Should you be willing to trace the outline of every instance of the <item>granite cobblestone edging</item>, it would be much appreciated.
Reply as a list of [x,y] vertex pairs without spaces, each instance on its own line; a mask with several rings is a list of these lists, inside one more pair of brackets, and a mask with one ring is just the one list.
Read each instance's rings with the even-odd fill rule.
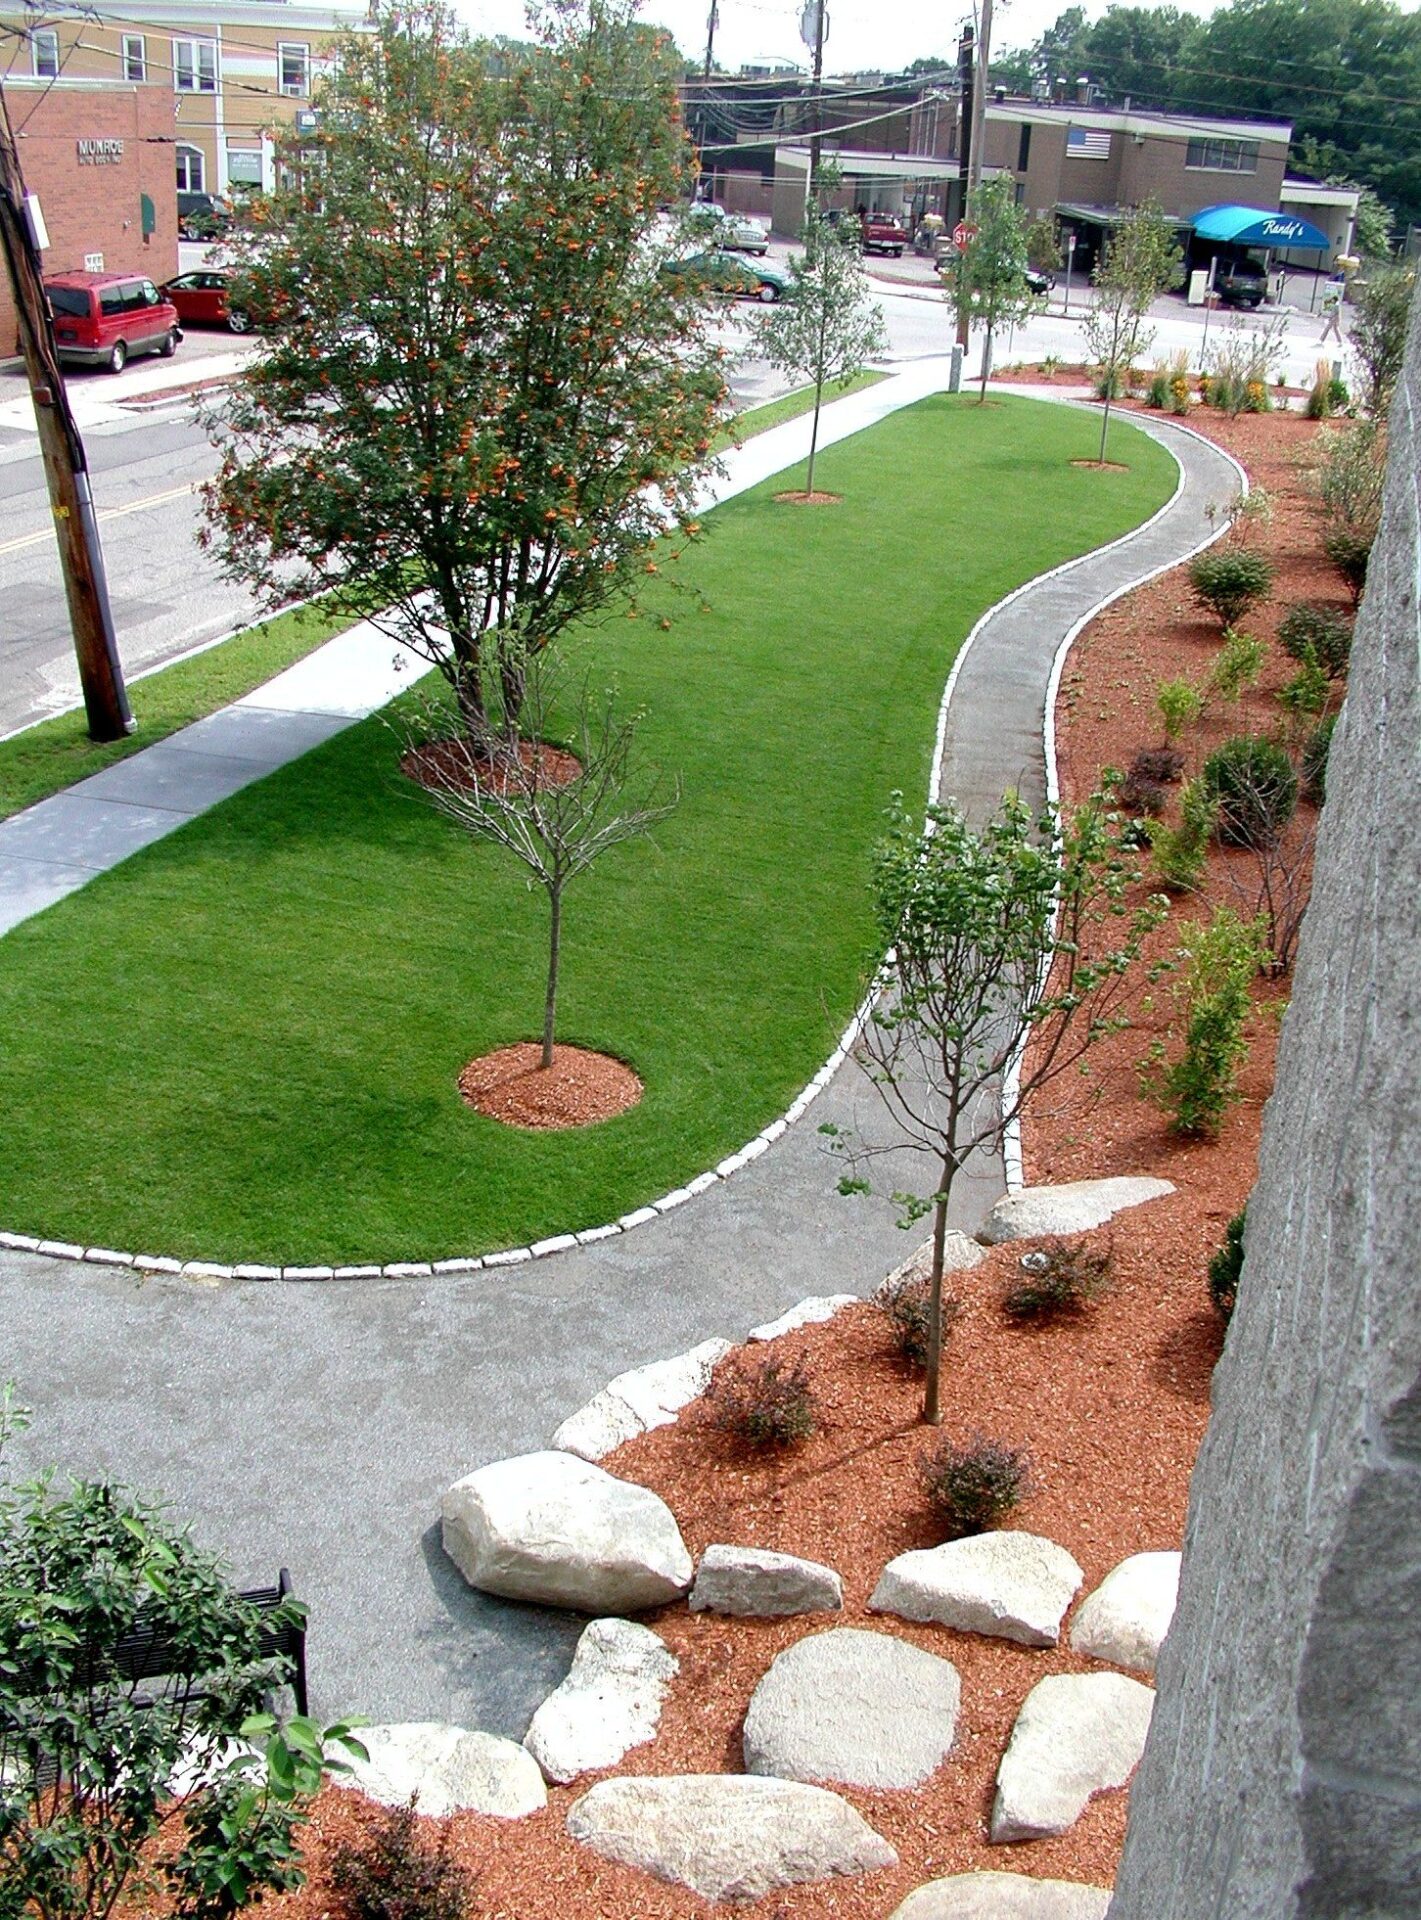
[[[384,1263],[308,1264],[225,1263],[83,1245],[0,1230],[0,1250],[186,1279],[196,1284],[345,1281],[371,1279],[421,1279],[464,1275],[523,1263],[618,1236],[657,1219],[730,1178],[765,1153],[806,1111],[832,1080],[856,1042],[879,990],[878,980],[853,1013],[832,1053],[787,1109],[732,1154],[679,1187],[600,1226],[545,1236],[530,1244],[470,1257]],[[1115,539],[1031,577],[983,612],[964,639],[952,662],[939,708],[928,786],[929,802],[940,794],[950,705],[964,662],[990,621],[1025,594],[1138,539],[1174,507],[1188,485],[1184,466],[1166,438],[1159,440],[1178,465],[1177,483],[1169,498],[1144,521]],[[1054,703],[1067,656],[1078,635],[1099,613],[1129,592],[1183,563],[1228,531],[1222,518],[1218,530],[1186,551],[1116,586],[1076,620],[1057,649],[1048,685],[1043,724],[1048,796],[1054,801],[1059,795],[1055,753]],[[1197,431],[1172,420],[1152,424],[1201,442],[1230,462],[1246,494],[1248,476],[1233,457]],[[1009,1192],[1024,1185],[1019,1133],[1007,1141],[1006,1170]]]

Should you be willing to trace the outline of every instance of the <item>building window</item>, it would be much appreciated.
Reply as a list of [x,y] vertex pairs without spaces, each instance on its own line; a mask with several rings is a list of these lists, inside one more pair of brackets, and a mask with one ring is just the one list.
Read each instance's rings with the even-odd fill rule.
[[1020,127],[1019,132],[1018,153],[1016,166],[1019,173],[1028,170],[1032,128],[1030,122],[1023,122]]
[[1237,139],[1219,138],[1211,139],[1200,138],[1188,140],[1185,167],[1189,169],[1249,173],[1256,172],[1259,152],[1259,142]]
[[176,150],[177,192],[203,192],[205,183],[205,159],[201,150],[191,146],[179,145]]
[[279,81],[281,94],[296,97],[306,97],[310,89],[310,50],[308,45],[303,43],[280,43],[278,47]]
[[173,75],[175,91],[217,92],[217,42],[210,40],[174,40],[172,44],[173,58]]
[[60,72],[59,44],[57,31],[53,29],[36,29],[31,34],[32,63],[35,76],[55,79]]
[[123,68],[125,81],[142,84],[146,79],[146,64],[145,41],[143,35],[125,34],[123,38]]

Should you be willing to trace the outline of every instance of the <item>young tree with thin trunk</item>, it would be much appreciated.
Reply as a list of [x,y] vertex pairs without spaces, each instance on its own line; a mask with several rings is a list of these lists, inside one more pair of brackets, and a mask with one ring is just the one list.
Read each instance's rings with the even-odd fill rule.
[[524,655],[635,592],[651,547],[670,524],[689,530],[724,390],[707,304],[693,285],[658,275],[652,229],[660,204],[689,198],[694,158],[676,106],[677,59],[668,40],[634,20],[631,0],[556,0],[535,18],[539,44],[469,42],[444,0],[379,1],[371,32],[348,36],[321,95],[318,129],[278,136],[278,191],[253,201],[238,283],[241,306],[262,321],[261,355],[213,416],[222,436],[222,464],[207,492],[210,542],[229,573],[258,585],[272,602],[320,591],[432,662],[447,676],[470,731],[520,704]]
[[1099,459],[1104,463],[1111,403],[1119,394],[1131,367],[1149,350],[1155,331],[1144,324],[1152,302],[1170,286],[1181,260],[1172,225],[1153,201],[1132,208],[1122,223],[1111,232],[1093,277],[1094,301],[1086,315],[1083,331],[1086,345],[1096,368],[1096,389],[1104,404]]
[[978,231],[948,270],[945,287],[954,318],[985,329],[980,376],[979,402],[985,402],[985,390],[990,371],[994,336],[1001,328],[1019,323],[1040,309],[1042,302],[1029,288],[1024,277],[1028,262],[1026,230],[1010,178],[1003,176],[984,181],[973,198],[970,219]]
[[[434,807],[471,837],[502,849],[522,864],[548,898],[549,936],[540,1068],[553,1065],[565,893],[569,885],[612,848],[641,835],[675,810],[680,790],[655,770],[637,770],[633,754],[637,716],[618,716],[612,694],[596,695],[585,681],[570,703],[559,700],[560,662],[546,650],[528,656],[519,732],[484,726],[472,732],[464,725],[450,734],[447,709],[426,709],[416,722],[409,743],[415,748],[436,746],[423,786]],[[571,753],[581,771],[568,768]]]
[[807,211],[804,254],[790,264],[790,286],[785,300],[763,314],[758,330],[758,346],[773,366],[792,377],[812,380],[815,392],[805,493],[812,497],[821,407],[826,384],[844,385],[863,369],[867,361],[886,350],[887,338],[881,311],[870,295],[858,248],[827,221],[816,206]]
[[1065,822],[1049,807],[1036,816],[1019,797],[1008,793],[996,815],[976,831],[955,806],[931,806],[925,831],[919,832],[895,794],[888,835],[876,851],[873,878],[879,936],[888,954],[886,984],[869,1017],[855,1051],[895,1123],[896,1139],[876,1145],[824,1128],[855,1169],[840,1182],[841,1193],[870,1191],[857,1165],[905,1145],[924,1153],[934,1171],[926,1193],[894,1193],[907,1222],[933,1216],[924,1421],[941,1421],[942,1286],[949,1207],[957,1176],[977,1149],[997,1148],[1030,1101],[1052,1080],[1078,1063],[1097,1037],[1125,1026],[1124,999],[1145,938],[1168,910],[1158,895],[1131,906],[1126,895],[1139,876],[1138,860],[1121,844],[1121,822],[1104,794],[1095,796]]

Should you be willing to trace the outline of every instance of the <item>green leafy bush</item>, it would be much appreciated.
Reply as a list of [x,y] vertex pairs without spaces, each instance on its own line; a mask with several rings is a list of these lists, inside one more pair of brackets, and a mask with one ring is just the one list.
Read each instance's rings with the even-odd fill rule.
[[[921,1367],[927,1364],[931,1326],[930,1289],[928,1280],[906,1278],[879,1295],[878,1303],[889,1321],[900,1353],[912,1366]],[[941,1337],[945,1342],[952,1323],[960,1312],[960,1301],[944,1294],[941,1305]]]
[[1347,672],[1352,641],[1352,622],[1335,609],[1300,603],[1289,609],[1278,627],[1279,643],[1290,657],[1304,665],[1314,661],[1331,678],[1341,678]]
[[1279,702],[1294,719],[1314,718],[1323,712],[1328,702],[1330,687],[1328,675],[1318,663],[1310,660],[1304,663],[1296,674],[1278,693]]
[[1267,954],[1266,935],[1261,921],[1245,922],[1229,908],[1218,908],[1208,923],[1187,927],[1179,952],[1180,971],[1174,997],[1182,1024],[1178,1052],[1172,1060],[1163,1045],[1154,1048],[1142,1074],[1144,1088],[1169,1113],[1177,1132],[1213,1138],[1237,1095],[1236,1070],[1247,1049],[1243,1029],[1251,1005],[1250,986]]
[[1223,1243],[1210,1259],[1207,1276],[1209,1293],[1213,1306],[1226,1323],[1231,1317],[1236,1303],[1239,1274],[1242,1266],[1244,1250],[1243,1244],[1246,1215],[1246,1207],[1230,1220]]
[[943,1436],[921,1456],[919,1466],[921,1484],[930,1501],[947,1524],[949,1539],[974,1534],[993,1527],[1019,1503],[1029,1489],[1029,1461],[1023,1451],[977,1434],[963,1445]]
[[1355,606],[1359,603],[1365,587],[1370,556],[1376,530],[1337,525],[1328,529],[1323,542],[1325,554],[1341,576]]
[[809,1438],[818,1426],[816,1402],[804,1359],[789,1364],[774,1356],[755,1363],[741,1358],[719,1373],[707,1393],[716,1426],[754,1447],[789,1446]]
[[433,1846],[422,1838],[414,1801],[402,1807],[381,1811],[360,1831],[359,1838],[343,1843],[332,1858],[330,1877],[340,1913],[352,1920],[468,1920],[472,1910],[473,1878],[448,1856],[449,1829],[443,1826]]
[[1196,601],[1218,618],[1223,626],[1231,627],[1248,611],[1267,597],[1272,585],[1273,568],[1265,557],[1249,548],[1234,547],[1201,553],[1190,563],[1189,576]]
[[1328,758],[1337,715],[1327,715],[1309,733],[1304,743],[1300,759],[1300,773],[1305,796],[1313,805],[1320,806],[1325,802]]
[[1019,1322],[1079,1313],[1108,1285],[1111,1257],[1110,1248],[1092,1249],[1084,1240],[1070,1241],[1057,1239],[1022,1256],[1019,1263],[1024,1277],[1004,1294],[1002,1308],[1008,1318]]
[[1265,659],[1265,650],[1262,640],[1229,627],[1224,632],[1224,642],[1209,678],[1209,691],[1232,704],[1237,703],[1247,689],[1257,684]]
[[1237,735],[1224,742],[1205,762],[1201,781],[1217,809],[1215,831],[1225,845],[1257,847],[1275,842],[1296,810],[1298,778],[1287,752],[1277,742],[1259,735]]
[[1167,891],[1177,894],[1192,891],[1197,885],[1204,869],[1209,841],[1215,829],[1217,805],[1202,779],[1187,781],[1181,793],[1179,823],[1173,827],[1163,821],[1151,821],[1149,837],[1156,876]]
[[1166,742],[1174,742],[1187,726],[1196,723],[1202,714],[1204,702],[1199,689],[1190,681],[1183,679],[1159,682],[1156,691],[1156,705],[1162,720]]

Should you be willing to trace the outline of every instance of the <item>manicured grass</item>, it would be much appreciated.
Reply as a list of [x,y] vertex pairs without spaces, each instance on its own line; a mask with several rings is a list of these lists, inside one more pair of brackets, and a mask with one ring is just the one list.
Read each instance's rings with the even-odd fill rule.
[[118,742],[98,744],[88,736],[82,709],[44,721],[0,744],[0,820],[145,748],[253,690],[351,623],[346,616],[335,617],[314,606],[282,614],[243,630],[222,643],[130,683],[130,705],[139,724],[135,733]]
[[635,1064],[648,1088],[639,1108],[606,1125],[562,1135],[520,1134],[468,1113],[456,1097],[455,1077],[467,1058],[538,1029],[546,911],[510,864],[463,839],[414,795],[397,771],[398,741],[378,719],[352,729],[123,865],[0,941],[0,1212],[7,1227],[88,1242],[222,1259],[389,1260],[473,1252],[601,1222],[682,1182],[741,1144],[783,1108],[818,1067],[854,1002],[871,938],[865,859],[892,789],[922,798],[937,705],[954,653],[980,611],[1022,579],[1133,526],[1168,496],[1176,471],[1168,455],[1126,423],[1115,429],[1116,473],[1086,470],[1099,429],[1089,416],[1012,397],[984,409],[943,396],[822,453],[819,482],[843,503],[811,510],[772,501],[804,478],[796,469],[715,511],[707,539],[674,568],[708,603],[674,593],[590,636],[595,669],[647,710],[642,751],[682,777],[684,801],[653,842],[620,849],[569,893],[560,1038],[612,1051]]

